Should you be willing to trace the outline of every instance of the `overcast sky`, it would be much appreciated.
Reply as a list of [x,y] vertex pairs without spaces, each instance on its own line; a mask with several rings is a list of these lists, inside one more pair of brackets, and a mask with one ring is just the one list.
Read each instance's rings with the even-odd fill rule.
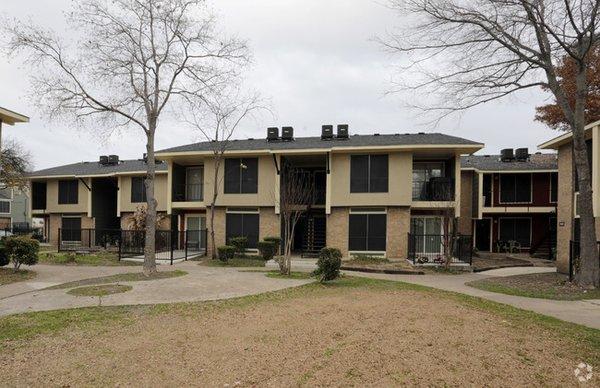
[[[367,134],[372,133],[441,132],[485,143],[486,147],[481,153],[497,153],[501,148],[526,146],[533,152],[538,144],[558,134],[533,120],[534,108],[548,98],[539,91],[524,93],[499,102],[490,103],[446,120],[434,129],[415,116],[415,112],[405,107],[407,95],[384,96],[393,73],[393,59],[372,38],[393,29],[399,21],[396,15],[382,5],[386,0],[220,0],[212,3],[219,16],[220,24],[229,31],[249,40],[254,56],[254,62],[246,83],[271,99],[276,119],[266,116],[254,122],[249,122],[236,133],[238,138],[265,136],[267,126],[294,126],[296,136],[318,135],[322,124],[349,123],[351,133]],[[134,130],[103,140],[93,134],[94,128],[84,131],[71,129],[68,123],[48,123],[31,104],[25,95],[29,88],[28,74],[18,62],[1,58],[0,63],[0,105],[31,117],[30,123],[4,127],[3,136],[17,138],[31,152],[36,169],[87,160],[96,160],[100,154],[118,154],[122,158],[140,158],[146,144],[140,130]],[[64,33],[65,24],[62,13],[70,8],[71,0],[2,0],[0,12],[20,18],[30,18]],[[163,122],[157,135],[156,148],[160,149],[202,140],[198,133],[183,129],[175,123]]]

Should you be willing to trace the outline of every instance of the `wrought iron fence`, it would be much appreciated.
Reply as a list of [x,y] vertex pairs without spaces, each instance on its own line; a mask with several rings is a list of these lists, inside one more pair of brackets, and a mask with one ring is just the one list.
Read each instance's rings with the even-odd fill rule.
[[448,250],[452,248],[451,263],[459,263],[472,264],[472,249],[473,245],[472,236],[468,235],[458,235],[454,236],[454,241],[451,241],[452,236],[437,235],[429,234],[414,234],[408,233],[408,259],[415,264],[432,264],[441,265],[446,263],[446,254]]
[[[580,251],[580,245],[579,241],[570,240],[569,249],[569,281],[572,281],[574,277],[577,270],[577,266],[579,265]],[[600,267],[600,241],[597,241],[598,257],[598,264]]]

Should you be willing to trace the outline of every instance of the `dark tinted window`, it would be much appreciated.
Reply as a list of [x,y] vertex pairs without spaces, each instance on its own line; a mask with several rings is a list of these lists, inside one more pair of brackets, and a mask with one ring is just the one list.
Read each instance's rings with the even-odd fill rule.
[[258,177],[258,158],[234,158],[232,159],[226,159],[225,162],[224,192],[232,194],[241,193],[257,193]]
[[62,218],[61,227],[61,241],[81,241],[81,218],[77,217],[70,217],[66,218]]
[[10,213],[10,201],[0,201],[0,213]]
[[32,189],[32,210],[42,210],[46,209],[46,199],[47,187],[46,182],[32,182],[31,191]]
[[555,173],[550,173],[550,201],[553,202],[557,202],[558,196],[558,173],[553,172]]
[[531,174],[500,174],[500,202],[505,203],[526,203],[531,202]]
[[386,214],[350,214],[349,219],[349,251],[386,251]]
[[501,218],[499,222],[499,240],[504,241],[518,241],[522,247],[530,247],[531,241],[531,220],[528,218]]
[[369,192],[388,192],[388,155],[351,155],[350,191],[354,193]]
[[131,203],[137,203],[146,202],[146,193],[144,181],[146,179],[143,177],[131,177]]
[[256,248],[259,236],[259,214],[249,213],[227,213],[226,218],[226,240],[228,244],[232,237],[247,237],[248,241],[248,248]]
[[58,204],[78,204],[78,180],[59,180],[59,193]]

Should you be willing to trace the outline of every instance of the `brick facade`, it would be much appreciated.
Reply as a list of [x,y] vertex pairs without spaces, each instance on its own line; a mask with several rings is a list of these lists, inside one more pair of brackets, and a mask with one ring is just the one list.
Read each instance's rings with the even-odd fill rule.
[[327,215],[326,226],[326,247],[338,248],[341,252],[344,258],[348,258],[348,232],[349,208],[345,207],[336,207],[331,209],[331,214]]
[[[61,227],[63,214],[54,214],[50,214],[48,219],[49,221],[49,229],[48,227],[49,235],[49,243],[57,247],[59,239],[59,230]],[[94,219],[83,214],[80,215],[76,214],[64,214],[67,216],[81,216],[81,229],[94,229],[95,225]]]
[[275,207],[261,207],[259,211],[260,211],[259,228],[259,239],[263,239],[266,237],[279,237],[281,233],[281,229],[280,216],[275,213]]
[[473,178],[474,174],[473,171],[461,171],[461,183],[460,206],[460,213],[458,221],[458,233],[465,235],[473,235],[472,230],[473,225],[472,221],[473,209]]
[[386,257],[389,259],[404,259],[407,257],[408,245],[408,234],[410,230],[410,209],[407,207],[387,207],[386,246]]

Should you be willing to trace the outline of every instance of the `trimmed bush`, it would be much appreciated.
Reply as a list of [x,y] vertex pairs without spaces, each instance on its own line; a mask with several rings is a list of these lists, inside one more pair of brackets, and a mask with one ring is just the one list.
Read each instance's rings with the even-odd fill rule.
[[241,255],[245,254],[247,245],[248,243],[248,237],[239,236],[237,237],[230,238],[229,245],[235,247],[235,252]]
[[236,249],[234,246],[224,245],[225,246],[220,246],[217,248],[218,256],[219,260],[226,262],[230,259],[232,259],[235,255]]
[[261,257],[266,261],[272,260],[276,252],[276,248],[277,246],[275,242],[271,241],[261,241],[257,244]]
[[8,265],[10,262],[10,260],[6,252],[6,247],[5,249],[4,241],[0,241],[0,267]]
[[6,254],[13,264],[16,271],[18,270],[22,264],[29,265],[34,265],[38,263],[39,242],[36,240],[26,236],[9,236],[4,242]]
[[279,254],[281,241],[281,238],[276,236],[268,236],[263,239],[266,242],[272,242],[275,244],[274,249],[275,255]]
[[317,269],[314,274],[320,282],[324,282],[336,279],[339,275],[341,265],[341,261],[342,255],[339,249],[335,248],[330,248],[326,247],[321,250],[317,263]]

